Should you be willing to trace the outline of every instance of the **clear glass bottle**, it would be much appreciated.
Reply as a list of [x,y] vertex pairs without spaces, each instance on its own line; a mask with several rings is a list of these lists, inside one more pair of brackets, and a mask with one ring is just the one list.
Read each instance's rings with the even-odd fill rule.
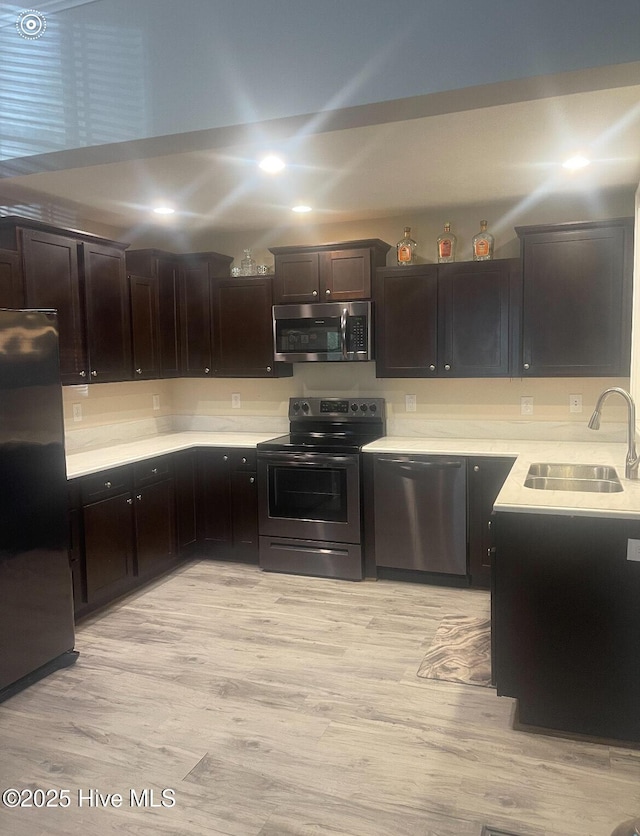
[[473,261],[489,260],[493,258],[494,242],[494,236],[487,231],[487,221],[483,219],[480,223],[480,231],[474,235],[472,248],[473,252]]
[[257,266],[255,261],[252,257],[251,249],[248,248],[243,250],[244,256],[241,261],[241,267],[242,275],[245,276],[255,275],[256,273]]
[[415,262],[415,255],[417,244],[415,240],[411,238],[411,227],[405,227],[403,237],[397,244],[397,261],[398,265],[406,266]]
[[437,239],[437,259],[438,263],[447,263],[455,261],[455,253],[457,241],[456,236],[451,232],[450,223],[444,223],[444,231]]

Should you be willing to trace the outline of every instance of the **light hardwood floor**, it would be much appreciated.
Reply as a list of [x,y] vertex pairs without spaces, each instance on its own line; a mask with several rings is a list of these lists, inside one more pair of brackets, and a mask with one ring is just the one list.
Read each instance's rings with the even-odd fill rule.
[[[257,567],[204,561],[193,563],[78,627],[79,661],[0,705],[0,788],[70,789],[68,808],[0,808],[0,833],[21,836],[88,834],[279,836],[479,836],[483,823],[526,836],[608,836],[618,823],[640,812],[640,751],[525,733],[511,729],[512,700],[497,697],[493,689],[420,679],[415,674],[444,614],[487,615],[490,598],[486,592],[382,581],[357,583],[263,573]],[[146,788],[154,790],[153,802],[160,805],[162,788],[175,789],[175,806],[134,807],[129,792]],[[90,806],[90,790],[123,795],[121,808]]]

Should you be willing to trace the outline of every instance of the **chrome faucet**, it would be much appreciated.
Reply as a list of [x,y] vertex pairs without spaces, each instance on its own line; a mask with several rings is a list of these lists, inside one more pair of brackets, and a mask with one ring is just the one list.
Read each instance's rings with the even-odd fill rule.
[[628,479],[638,479],[639,475],[638,471],[640,462],[636,449],[635,440],[636,425],[635,406],[633,399],[627,391],[618,387],[612,387],[603,391],[598,398],[595,409],[588,423],[589,429],[598,430],[600,426],[601,413],[602,407],[609,394],[616,393],[622,396],[627,404],[628,410],[628,446],[625,465],[625,477]]

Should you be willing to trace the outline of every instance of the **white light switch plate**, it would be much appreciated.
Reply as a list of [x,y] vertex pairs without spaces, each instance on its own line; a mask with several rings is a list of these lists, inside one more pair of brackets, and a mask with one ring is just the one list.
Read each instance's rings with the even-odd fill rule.
[[628,539],[627,554],[627,560],[633,561],[640,562],[640,540],[632,539]]

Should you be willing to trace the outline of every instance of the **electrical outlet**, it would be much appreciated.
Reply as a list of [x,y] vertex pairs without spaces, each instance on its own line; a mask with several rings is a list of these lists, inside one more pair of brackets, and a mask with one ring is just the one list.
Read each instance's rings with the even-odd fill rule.
[[627,556],[627,560],[640,562],[640,540],[634,539],[628,539]]
[[75,403],[72,405],[73,415],[73,421],[78,422],[82,421],[82,408],[80,403]]
[[582,413],[583,409],[582,404],[582,394],[569,394],[569,409],[570,413]]
[[232,393],[231,398],[231,404],[232,408],[237,409],[241,408],[241,398],[240,393]]
[[152,397],[153,410],[159,410],[160,408],[160,397],[158,394],[154,394]]
[[534,409],[534,400],[532,396],[522,396],[520,400],[521,400],[520,410],[522,415],[533,415]]
[[406,412],[415,412],[417,407],[417,398],[415,394],[406,394],[405,397],[405,408]]

